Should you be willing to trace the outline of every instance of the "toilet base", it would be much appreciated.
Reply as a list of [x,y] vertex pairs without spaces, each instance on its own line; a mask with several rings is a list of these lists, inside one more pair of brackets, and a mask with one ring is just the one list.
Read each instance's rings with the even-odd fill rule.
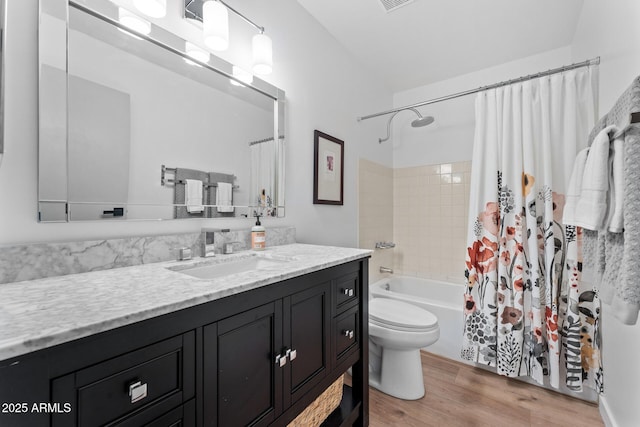
[[369,385],[387,394],[400,399],[407,400],[416,400],[422,398],[425,394],[423,375],[420,353],[420,349],[404,350],[400,350],[389,348],[382,348],[382,357],[380,372],[370,372]]

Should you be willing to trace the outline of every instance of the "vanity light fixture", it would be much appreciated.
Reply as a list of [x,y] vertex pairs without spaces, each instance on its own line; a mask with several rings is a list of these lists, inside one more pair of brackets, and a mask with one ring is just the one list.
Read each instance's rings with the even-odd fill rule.
[[262,32],[253,36],[252,43],[253,71],[257,74],[262,75],[271,74],[273,64],[272,57],[272,40]]
[[[118,19],[121,24],[126,27],[136,32],[146,35],[150,34],[151,28],[151,23],[143,19],[126,9],[119,7],[118,10]],[[132,34],[134,37],[136,36]]]
[[210,53],[188,41],[185,41],[185,53],[190,57],[204,63],[208,62],[210,58]]
[[153,18],[161,18],[165,16],[167,11],[167,6],[166,4],[167,0],[134,0],[133,3],[136,8],[141,12],[146,15]]
[[203,21],[204,43],[210,48],[215,51],[223,51],[227,49],[229,45],[229,25],[227,8],[220,2],[216,0],[208,0],[203,5],[202,11],[203,13]]
[[[252,40],[252,69],[253,73],[263,75],[271,73],[273,68],[272,51],[272,42],[270,38],[264,34],[265,28],[257,24],[221,0],[188,0],[184,0],[185,4],[185,17],[195,19],[203,22],[203,28],[205,44],[213,50],[220,51],[227,49],[229,44],[229,32],[228,11],[233,12],[260,32],[254,36]],[[201,9],[197,8],[201,5]]]
[[237,86],[245,86],[241,83],[251,84],[253,81],[253,74],[235,65],[232,68],[232,75],[238,80],[230,79],[231,84]]

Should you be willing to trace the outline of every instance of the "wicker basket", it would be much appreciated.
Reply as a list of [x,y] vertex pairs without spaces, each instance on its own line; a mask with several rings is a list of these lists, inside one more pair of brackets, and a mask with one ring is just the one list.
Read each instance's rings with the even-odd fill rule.
[[290,427],[315,427],[320,426],[329,415],[339,406],[342,399],[343,389],[343,376],[341,376],[330,386],[287,426]]

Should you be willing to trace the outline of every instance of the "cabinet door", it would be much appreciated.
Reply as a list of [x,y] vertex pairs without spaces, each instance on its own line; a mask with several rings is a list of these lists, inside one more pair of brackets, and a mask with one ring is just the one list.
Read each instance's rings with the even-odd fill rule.
[[285,377],[285,405],[289,405],[297,400],[327,374],[329,360],[330,305],[331,304],[330,281],[295,294],[284,299],[284,343],[286,348],[292,350],[289,354],[289,362],[290,368],[284,371]]
[[282,352],[282,302],[280,300],[250,310],[204,327],[204,386],[203,409],[205,426],[224,426],[269,425],[282,411],[282,375],[280,366],[275,364],[276,356]]

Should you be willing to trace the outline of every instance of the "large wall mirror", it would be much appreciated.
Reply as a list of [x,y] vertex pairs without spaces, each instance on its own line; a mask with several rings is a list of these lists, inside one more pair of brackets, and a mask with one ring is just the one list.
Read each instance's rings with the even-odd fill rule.
[[127,30],[118,20],[119,8],[108,0],[40,0],[39,38],[39,221],[211,218],[251,215],[256,209],[269,216],[284,216],[284,92],[255,77],[250,84],[232,79],[232,65],[212,55],[203,63],[185,55],[185,40],[155,25],[147,36]]

